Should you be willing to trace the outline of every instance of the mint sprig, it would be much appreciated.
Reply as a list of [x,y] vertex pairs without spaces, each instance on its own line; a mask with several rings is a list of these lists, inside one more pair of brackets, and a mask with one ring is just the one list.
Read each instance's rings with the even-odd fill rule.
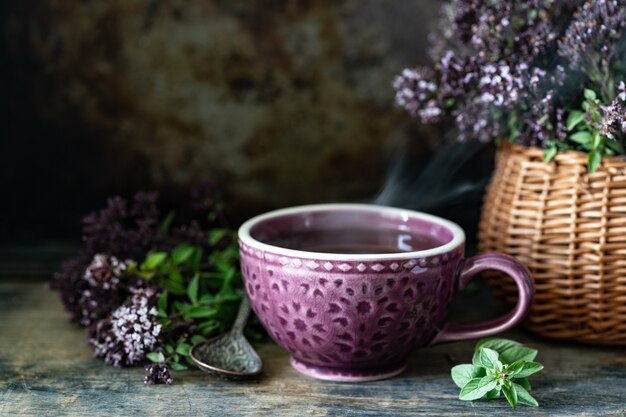
[[544,368],[542,364],[533,361],[537,355],[538,351],[511,340],[492,338],[478,341],[472,360],[472,364],[461,364],[452,368],[451,375],[454,382],[461,389],[459,399],[467,401],[482,399],[494,399],[504,396],[514,409],[519,403],[538,407],[538,403],[529,393],[531,387],[526,378]]

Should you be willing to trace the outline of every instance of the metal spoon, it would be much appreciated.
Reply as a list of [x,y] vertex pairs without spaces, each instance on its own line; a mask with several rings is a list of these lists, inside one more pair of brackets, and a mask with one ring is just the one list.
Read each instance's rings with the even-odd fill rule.
[[258,375],[262,372],[263,362],[242,333],[250,313],[250,305],[247,297],[244,293],[233,328],[227,333],[199,343],[193,346],[190,351],[190,356],[200,369],[210,374],[225,379],[234,380],[247,379]]

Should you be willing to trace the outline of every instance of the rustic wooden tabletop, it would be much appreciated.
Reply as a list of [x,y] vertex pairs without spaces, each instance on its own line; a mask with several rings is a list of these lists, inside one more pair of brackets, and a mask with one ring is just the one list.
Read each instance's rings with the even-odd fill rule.
[[457,399],[458,390],[449,377],[450,368],[455,364],[470,361],[475,343],[465,342],[428,348],[413,353],[407,372],[390,380],[366,383],[336,383],[319,381],[300,375],[289,366],[287,352],[270,343],[260,346],[259,351],[267,369],[261,379],[251,382],[227,382],[209,377],[196,370],[173,374],[176,382],[170,386],[147,386],[142,383],[144,372],[142,368],[115,369],[92,357],[83,332],[70,323],[55,294],[45,289],[42,283],[0,283],[0,416],[40,415],[44,416],[61,415],[94,416],[98,415],[211,416],[408,416],[465,415],[502,416],[515,415],[550,416],[626,415],[626,350],[622,348],[599,348],[540,340],[518,329],[506,335],[540,349],[538,359],[546,369],[532,379],[533,393],[540,403],[540,408],[521,407],[512,411],[504,400],[485,402],[463,402]]

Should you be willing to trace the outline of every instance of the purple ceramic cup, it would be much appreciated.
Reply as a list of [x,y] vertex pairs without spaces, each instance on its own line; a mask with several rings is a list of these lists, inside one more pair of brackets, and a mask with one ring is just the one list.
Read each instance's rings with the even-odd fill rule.
[[[291,364],[297,371],[316,378],[338,381],[371,381],[395,376],[405,369],[408,355],[416,348],[442,343],[492,336],[510,328],[523,319],[529,309],[534,291],[529,270],[513,258],[503,254],[486,254],[467,259],[463,258],[465,239],[464,232],[458,225],[438,217],[409,210],[358,204],[328,204],[297,207],[275,211],[250,219],[239,230],[239,243],[245,287],[253,309],[272,338],[291,353]],[[503,271],[517,283],[519,294],[518,303],[511,312],[497,319],[473,325],[455,325],[445,323],[449,303],[457,291],[464,288],[477,273],[487,269]],[[299,236],[320,232],[337,238],[342,247],[350,247],[352,238],[356,248],[364,243],[355,240],[373,237],[371,231],[380,231],[380,236],[397,237],[400,247],[407,236],[424,237],[431,245],[421,250],[384,253],[334,253],[299,250]],[[379,242],[387,247],[391,242]]]

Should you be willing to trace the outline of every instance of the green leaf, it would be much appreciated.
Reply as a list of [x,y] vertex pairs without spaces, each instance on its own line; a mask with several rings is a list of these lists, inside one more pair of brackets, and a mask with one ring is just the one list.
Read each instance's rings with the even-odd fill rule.
[[185,294],[186,290],[182,283],[177,282],[170,279],[171,280],[162,280],[161,283],[164,288],[174,295],[181,295]]
[[487,338],[481,340],[477,343],[476,348],[478,350],[483,347],[491,349],[499,353],[499,354],[512,347],[517,346],[521,346],[520,343],[512,340],[500,338]]
[[590,133],[586,131],[579,131],[569,136],[569,139],[572,141],[580,144],[587,147],[590,147],[593,139],[591,133]]
[[189,351],[191,346],[188,344],[183,342],[178,344],[176,348],[176,353],[181,354],[179,355],[187,356],[189,355]]
[[175,212],[174,211],[170,211],[161,223],[160,228],[163,233],[166,234],[169,230],[173,221],[175,216]]
[[482,347],[484,348],[480,348],[478,359],[479,365],[488,368],[497,368],[497,363],[499,356],[498,352],[489,348]]
[[148,254],[146,259],[142,265],[142,269],[150,269],[148,270],[154,269],[161,264],[167,259],[167,252],[153,252]]
[[611,149],[616,154],[621,154],[625,153],[619,141],[613,140],[608,140],[605,142],[607,145],[607,147]]
[[531,386],[527,379],[523,378],[515,378],[511,380],[513,381],[512,382],[516,383],[521,386],[528,391],[532,390],[531,389]]
[[597,97],[596,92],[590,89],[585,89],[584,92],[584,97],[588,100],[596,100]]
[[487,393],[485,398],[489,400],[496,398],[500,396],[501,390],[500,388],[495,388]]
[[172,270],[169,274],[169,279],[173,282],[181,285],[182,287],[184,279],[180,271],[178,270]]
[[164,350],[165,348],[166,353],[171,354],[174,352],[174,348],[173,346],[168,344],[169,345],[165,345]]
[[516,388],[514,385],[505,384],[502,388],[502,391],[512,408],[516,408],[518,401],[518,396]]
[[566,126],[568,131],[572,130],[579,124],[583,121],[585,117],[585,113],[581,111],[571,111],[567,119]]
[[226,229],[214,229],[209,232],[209,245],[214,246],[226,236],[230,233],[230,231]]
[[462,364],[453,367],[451,371],[451,376],[454,382],[459,388],[463,388],[471,379],[477,376],[475,371],[478,369],[474,365],[470,364]]
[[175,362],[172,362],[170,365],[171,368],[176,371],[180,371],[188,369],[188,367],[179,363]]
[[191,343],[194,345],[202,342],[206,339],[202,336],[197,334],[191,337]]
[[488,376],[481,378],[474,378],[467,382],[467,383],[461,390],[459,395],[459,399],[466,401],[470,401],[482,398],[486,393],[496,388],[497,384],[496,380]]
[[524,367],[527,362],[526,362],[522,360],[514,362],[507,367],[507,373],[508,373],[510,377],[512,377],[518,374]]
[[524,378],[529,376],[544,369],[544,367],[542,364],[534,362],[525,362],[523,366],[520,371],[513,375],[516,378]]
[[596,149],[601,145],[603,141],[603,137],[601,133],[599,132],[595,132],[595,133],[593,136],[592,146],[595,150]]
[[203,255],[203,251],[201,247],[196,247],[189,261],[189,265],[194,268],[199,268],[201,260]]
[[544,162],[550,162],[554,157],[556,155],[558,151],[556,147],[548,147],[550,148],[546,148],[544,152]]
[[500,359],[503,363],[507,364],[511,364],[517,361],[523,360],[529,362],[533,361],[539,351],[523,346],[515,346],[506,350],[500,355]]
[[190,356],[187,356],[184,358],[186,363],[193,367],[196,367],[197,365],[191,358]]
[[512,388],[516,390],[519,403],[525,404],[531,406],[538,406],[538,403],[524,387],[514,382],[512,384]]
[[146,355],[146,356],[151,362],[158,363],[163,363],[165,360],[164,356],[162,352],[151,352]]
[[172,253],[172,258],[173,262],[177,265],[185,263],[193,254],[196,249],[194,246],[187,244],[181,244],[174,249]]
[[186,316],[189,318],[204,318],[213,317],[217,315],[218,311],[215,307],[191,307],[187,312]]
[[220,322],[219,322],[215,320],[207,320],[199,325],[198,328],[198,332],[205,336],[208,336],[214,333],[220,326]]
[[167,304],[168,292],[164,291],[160,296],[157,303],[157,309],[160,317],[167,317]]
[[199,304],[201,304],[205,305],[210,304],[214,302],[216,298],[215,295],[211,294],[203,294],[199,299]]
[[601,153],[597,150],[594,149],[589,152],[588,159],[588,168],[590,173],[594,173],[597,169],[599,165],[601,162],[602,157]]
[[187,290],[187,295],[194,305],[198,303],[198,299],[199,279],[200,277],[198,273],[196,273],[189,284]]

